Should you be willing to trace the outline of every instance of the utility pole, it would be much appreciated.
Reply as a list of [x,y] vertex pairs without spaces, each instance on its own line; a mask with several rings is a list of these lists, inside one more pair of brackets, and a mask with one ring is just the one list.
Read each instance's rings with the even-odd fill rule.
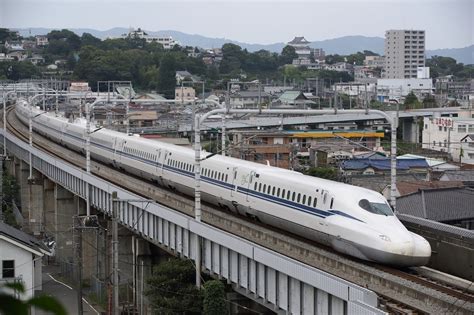
[[78,313],[79,315],[83,315],[82,295],[83,297],[82,274],[82,229],[79,227],[75,226],[76,236],[76,256],[77,276],[78,286],[77,293]]
[[118,259],[118,233],[117,204],[117,192],[113,190],[112,195],[112,241],[113,263],[113,310],[112,315],[120,315],[119,308],[119,290]]

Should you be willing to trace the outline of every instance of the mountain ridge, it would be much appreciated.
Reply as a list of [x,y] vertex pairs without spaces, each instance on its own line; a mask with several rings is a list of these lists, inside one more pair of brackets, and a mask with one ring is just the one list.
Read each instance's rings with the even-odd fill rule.
[[[197,34],[190,34],[173,30],[151,31],[143,30],[151,36],[161,36],[166,35],[171,36],[183,45],[203,47],[204,48],[217,48],[226,43],[233,43],[251,52],[263,49],[268,51],[280,53],[286,43],[281,42],[268,44],[248,43],[225,38],[215,38]],[[383,54],[384,42],[384,38],[378,37],[371,37],[359,35],[351,35],[341,37],[311,42],[310,47],[315,48],[323,48],[327,54],[335,54],[346,55],[354,53],[358,51],[368,50],[379,54]],[[451,57],[465,64],[474,64],[474,45],[460,48],[446,48],[442,49],[426,50],[427,58],[436,55],[440,56]],[[72,31],[80,36],[85,32],[89,33],[96,37],[103,39],[110,37],[119,37],[129,31],[129,28],[117,27],[106,30],[99,30],[87,28],[68,28]],[[20,32],[21,36],[27,36],[44,35],[57,28],[11,28]]]

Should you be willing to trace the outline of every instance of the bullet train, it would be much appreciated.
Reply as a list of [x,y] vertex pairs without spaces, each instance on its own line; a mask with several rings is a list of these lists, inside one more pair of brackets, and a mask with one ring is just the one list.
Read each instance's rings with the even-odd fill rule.
[[[401,267],[426,265],[429,260],[431,251],[429,243],[422,237],[407,230],[394,214],[386,199],[379,193],[363,188],[337,182],[304,175],[300,173],[220,155],[216,155],[201,161],[201,181],[202,199],[230,211],[257,219],[265,223],[332,247],[336,251],[370,261]],[[91,133],[90,146],[91,157],[141,177],[155,182],[159,185],[193,196],[194,192],[194,150],[105,129],[101,129]],[[28,106],[26,102],[20,100],[16,106],[16,114],[23,123],[28,124],[28,117],[33,117],[33,128],[38,132],[71,149],[84,153],[86,125],[85,120],[81,119],[71,122],[63,117],[59,117]],[[208,154],[202,152],[203,158]],[[92,130],[98,129],[93,125]]]

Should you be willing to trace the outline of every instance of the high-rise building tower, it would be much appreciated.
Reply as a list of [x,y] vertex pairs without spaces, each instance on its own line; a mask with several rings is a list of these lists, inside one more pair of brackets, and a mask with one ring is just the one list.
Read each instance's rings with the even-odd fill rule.
[[394,79],[413,78],[417,78],[417,73],[418,67],[425,67],[425,31],[421,30],[387,30],[385,36],[385,43],[384,47],[385,59],[385,64],[383,76],[385,78]]

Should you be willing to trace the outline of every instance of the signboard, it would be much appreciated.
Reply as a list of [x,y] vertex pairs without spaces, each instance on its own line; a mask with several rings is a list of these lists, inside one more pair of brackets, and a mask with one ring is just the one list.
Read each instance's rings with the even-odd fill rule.
[[452,127],[453,125],[453,121],[449,118],[436,118],[432,121],[434,121],[434,124],[439,126],[446,127]]
[[73,92],[86,92],[90,90],[89,87],[88,82],[71,82],[70,87],[70,91]]

